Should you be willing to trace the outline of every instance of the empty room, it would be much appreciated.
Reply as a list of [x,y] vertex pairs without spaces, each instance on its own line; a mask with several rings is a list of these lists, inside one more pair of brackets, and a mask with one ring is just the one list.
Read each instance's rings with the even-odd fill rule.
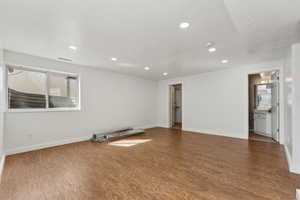
[[300,200],[300,0],[169,0],[165,1],[135,0],[25,0],[0,0],[0,200]]

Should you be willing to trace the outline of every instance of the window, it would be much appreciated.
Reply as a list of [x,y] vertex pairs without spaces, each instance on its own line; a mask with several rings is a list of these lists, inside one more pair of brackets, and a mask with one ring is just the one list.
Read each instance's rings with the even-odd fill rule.
[[15,108],[46,108],[46,73],[42,73],[33,71],[25,71],[21,69],[17,69],[8,67],[8,105],[10,109]]
[[28,110],[32,109],[57,110],[62,110],[79,109],[79,76],[75,74],[65,73],[61,72],[47,71],[39,69],[29,68],[25,67],[7,66],[7,75],[8,97],[8,108],[11,110]]
[[49,98],[49,108],[54,108],[67,107],[72,108],[77,107],[78,103],[78,77],[62,74],[49,73],[48,80],[48,86],[49,92],[48,90]]

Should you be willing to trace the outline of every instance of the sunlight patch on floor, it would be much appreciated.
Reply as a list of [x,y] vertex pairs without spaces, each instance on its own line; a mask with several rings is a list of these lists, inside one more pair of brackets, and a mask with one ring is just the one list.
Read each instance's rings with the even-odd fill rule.
[[122,140],[109,143],[109,145],[116,146],[126,147],[130,147],[135,145],[145,143],[150,141],[153,139],[134,139],[132,140]]

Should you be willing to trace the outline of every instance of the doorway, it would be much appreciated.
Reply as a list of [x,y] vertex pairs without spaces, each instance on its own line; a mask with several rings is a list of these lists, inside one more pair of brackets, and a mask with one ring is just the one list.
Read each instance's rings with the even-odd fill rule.
[[182,84],[176,84],[174,85],[170,85],[170,127],[172,128],[181,130],[182,128]]
[[248,75],[249,91],[248,89],[249,97],[249,139],[257,141],[278,143],[280,134],[279,130],[280,119],[279,98],[280,94],[279,79],[279,71],[270,71]]

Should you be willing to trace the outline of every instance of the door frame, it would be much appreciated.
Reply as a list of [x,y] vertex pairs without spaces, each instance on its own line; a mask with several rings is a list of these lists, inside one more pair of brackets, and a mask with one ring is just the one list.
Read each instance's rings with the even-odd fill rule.
[[169,102],[169,126],[170,128],[174,126],[174,120],[175,122],[174,115],[175,115],[174,110],[174,103],[175,89],[174,85],[169,85],[169,99],[170,97]]
[[246,104],[245,107],[245,116],[246,114],[245,121],[245,134],[247,139],[249,140],[249,75],[255,74],[259,74],[265,72],[278,71],[279,81],[279,129],[279,142],[280,144],[284,144],[284,138],[285,134],[284,132],[285,128],[284,119],[284,83],[283,68],[284,67],[281,66],[277,67],[263,68],[247,72],[246,71],[245,77],[246,75],[246,79],[245,81],[246,85],[245,94],[246,92],[245,99]]
[[[273,102],[275,96],[273,95],[275,90],[274,89],[274,83],[272,86],[272,119],[271,117],[272,123],[272,136],[273,140],[275,138],[273,137],[278,138],[274,140],[279,142],[280,128],[280,117],[281,115],[278,103],[279,103],[281,99],[280,98],[280,81],[279,72],[278,69],[275,73],[275,78],[277,79],[276,96],[276,105],[274,105],[278,108],[276,108],[277,115],[275,122],[276,121],[277,128],[276,126],[276,129],[275,133],[273,129],[274,127],[274,123],[273,112],[274,114],[273,107],[274,106]],[[272,74],[272,78],[270,79],[274,80],[274,74]],[[274,136],[274,132],[275,134],[277,136]]]
[[173,127],[173,114],[174,116],[173,109],[173,100],[172,89],[173,87],[175,91],[174,85],[175,86],[176,85],[181,85],[181,99],[182,97],[181,104],[181,115],[182,131],[183,129],[183,83],[181,82],[177,82],[179,83],[174,83],[168,84],[168,92],[169,100],[168,105],[169,103],[168,108],[169,112],[168,127],[171,128]]
[[182,85],[180,84],[174,86],[175,90],[174,99],[175,97],[175,108],[173,108],[175,112],[174,115],[175,119],[175,123],[180,123],[181,125],[182,119],[181,109],[182,105],[182,93],[181,95],[182,89]]

